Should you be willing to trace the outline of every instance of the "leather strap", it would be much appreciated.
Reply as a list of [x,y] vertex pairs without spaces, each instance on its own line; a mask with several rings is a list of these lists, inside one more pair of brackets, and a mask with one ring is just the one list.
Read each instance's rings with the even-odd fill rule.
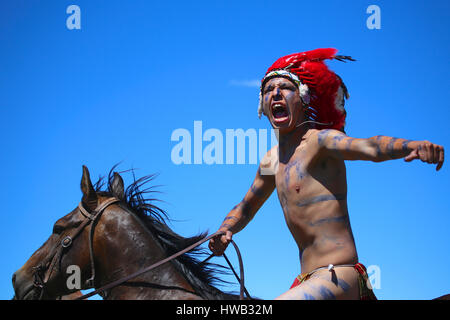
[[[182,250],[158,262],[125,277],[119,279],[101,287],[89,293],[75,299],[76,300],[81,300],[86,299],[94,295],[99,293],[113,288],[142,274],[147,272],[160,266],[188,252],[207,241],[214,237],[224,234],[223,230],[215,233],[202,239]],[[227,258],[226,259],[238,280],[240,284],[240,299],[243,300],[244,298],[244,291],[246,292],[248,299],[250,296],[245,288],[244,283],[243,265],[241,256],[238,248],[232,239],[232,243],[236,250],[238,256],[240,268],[241,277],[239,278],[235,272],[231,264]]]
[[[85,210],[81,202],[78,206],[81,212],[86,218],[72,233],[59,239],[57,243],[45,260],[35,267],[33,267],[34,271],[34,285],[42,290],[41,291],[40,298],[42,298],[45,288],[45,286],[49,279],[55,268],[59,268],[59,264],[63,254],[64,249],[69,248],[72,244],[73,240],[78,236],[89,223],[94,223],[95,221],[110,204],[120,201],[116,198],[109,198],[95,209],[94,214],[92,214]],[[92,282],[95,276],[95,267],[93,262],[92,237],[90,237],[91,264],[91,271],[93,276],[91,276]],[[40,275],[40,272],[45,272],[43,279]]]

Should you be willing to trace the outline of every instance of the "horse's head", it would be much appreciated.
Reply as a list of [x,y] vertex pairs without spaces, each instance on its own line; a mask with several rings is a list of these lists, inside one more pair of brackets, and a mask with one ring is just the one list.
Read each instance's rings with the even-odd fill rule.
[[[93,258],[90,253],[95,240],[90,233],[92,227],[97,221],[95,215],[99,210],[103,210],[108,203],[112,203],[110,195],[106,196],[96,192],[91,182],[88,169],[83,165],[83,173],[81,181],[82,199],[79,206],[55,222],[52,233],[48,239],[13,276],[13,283],[16,299],[56,299],[57,297],[69,295],[81,289],[87,289],[93,286],[93,274],[95,270],[93,266]],[[123,199],[124,189],[123,181],[119,174],[115,173],[111,185],[110,192],[114,197],[113,201],[117,199]]]
[[49,238],[13,276],[15,299],[43,299],[72,298],[80,290],[103,287],[112,283],[111,289],[103,289],[100,294],[105,298],[112,299],[183,299],[214,298],[227,299],[235,297],[222,292],[212,285],[214,281],[218,280],[212,268],[215,264],[199,261],[197,257],[203,254],[201,248],[196,248],[157,268],[126,280],[126,285],[114,286],[115,282],[163,260],[167,257],[188,247],[204,238],[205,234],[187,238],[180,236],[168,227],[166,212],[153,204],[156,199],[143,196],[155,192],[152,187],[139,189],[153,179],[154,175],[149,175],[136,180],[125,189],[121,176],[111,170],[107,182],[107,189],[101,190],[103,184],[101,179],[93,186],[87,167],[83,167],[83,173],[81,181],[82,199],[78,206],[71,212],[57,221]]

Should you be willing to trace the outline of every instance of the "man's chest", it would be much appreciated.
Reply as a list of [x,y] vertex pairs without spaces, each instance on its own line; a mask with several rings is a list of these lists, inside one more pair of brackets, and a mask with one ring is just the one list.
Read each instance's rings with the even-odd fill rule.
[[311,156],[307,153],[307,148],[304,146],[296,149],[294,153],[287,159],[280,154],[279,162],[276,173],[275,178],[276,187],[278,191],[287,194],[293,193],[294,194],[299,194],[302,189],[306,188],[311,181]]

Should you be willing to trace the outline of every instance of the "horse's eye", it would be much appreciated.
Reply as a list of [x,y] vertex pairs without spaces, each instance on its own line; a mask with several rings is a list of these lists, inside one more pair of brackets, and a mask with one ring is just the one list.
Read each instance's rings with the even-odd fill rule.
[[64,231],[64,227],[63,227],[59,225],[54,225],[53,232],[55,234],[60,234]]

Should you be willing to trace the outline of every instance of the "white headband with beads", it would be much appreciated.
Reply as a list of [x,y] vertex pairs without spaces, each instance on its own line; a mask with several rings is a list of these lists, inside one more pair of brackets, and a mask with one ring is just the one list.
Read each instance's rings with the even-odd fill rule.
[[[299,94],[302,101],[305,105],[308,105],[310,101],[309,89],[307,85],[302,83],[297,75],[285,70],[281,69],[279,70],[275,70],[268,73],[262,80],[262,84],[264,84],[266,79],[276,77],[283,77],[288,78],[298,85],[299,89]],[[264,113],[262,103],[263,105],[262,91],[263,87],[261,86],[259,96],[258,117],[261,118],[261,115]]]

